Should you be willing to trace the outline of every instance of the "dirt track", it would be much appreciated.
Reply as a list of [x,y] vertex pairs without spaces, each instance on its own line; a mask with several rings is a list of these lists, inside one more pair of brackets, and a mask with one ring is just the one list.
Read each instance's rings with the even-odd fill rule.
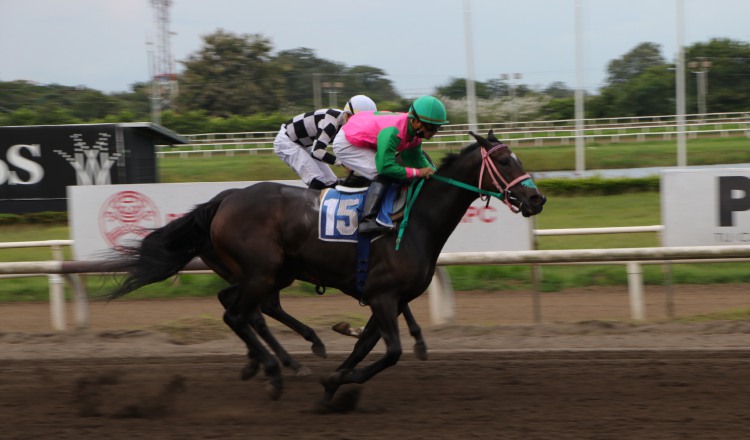
[[[317,380],[335,369],[355,341],[331,332],[327,325],[342,317],[364,315],[365,311],[349,298],[284,299],[288,310],[314,326],[328,346],[328,360],[309,355],[308,344],[285,329],[274,327],[283,344],[314,372],[311,376],[297,377],[285,369],[285,390],[279,402],[268,401],[261,376],[244,383],[237,378],[245,361],[243,345],[219,326],[219,308],[213,300],[137,301],[92,306],[92,330],[53,334],[45,329],[49,324],[47,304],[0,306],[0,438],[109,439],[200,439],[213,438],[376,439],[392,437],[410,439],[506,438],[511,439],[745,439],[750,428],[750,383],[747,373],[750,360],[750,322],[720,321],[687,324],[670,322],[628,323],[627,293],[616,289],[600,289],[543,297],[544,325],[532,326],[528,294],[461,294],[457,301],[457,325],[431,326],[424,297],[413,309],[424,327],[430,354],[428,361],[417,361],[409,350],[411,340],[404,334],[405,352],[400,363],[365,384],[342,388],[342,396],[352,389],[361,391],[357,406],[350,413],[319,412],[315,404],[323,392]],[[675,307],[681,317],[747,305],[748,286],[712,286],[707,289],[677,289]],[[662,293],[649,292],[647,314],[655,319],[664,307]]]

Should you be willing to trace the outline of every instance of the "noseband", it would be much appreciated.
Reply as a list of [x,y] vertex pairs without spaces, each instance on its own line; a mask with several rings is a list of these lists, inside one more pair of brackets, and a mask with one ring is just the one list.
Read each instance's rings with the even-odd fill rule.
[[[519,208],[515,207],[510,201],[511,191],[512,187],[532,177],[527,173],[522,175],[509,182],[504,178],[495,165],[491,158],[492,153],[502,148],[509,148],[504,144],[500,143],[487,150],[483,145],[481,146],[482,160],[482,165],[480,170],[478,187],[481,188],[483,175],[486,169],[495,187],[503,196],[502,200],[513,213],[519,212]],[[489,203],[489,196],[480,196],[486,198]],[[498,183],[498,178],[502,184]]]

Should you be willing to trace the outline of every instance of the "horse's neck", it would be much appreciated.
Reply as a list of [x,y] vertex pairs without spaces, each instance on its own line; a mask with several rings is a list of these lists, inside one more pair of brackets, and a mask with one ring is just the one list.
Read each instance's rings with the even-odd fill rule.
[[[414,205],[412,217],[407,227],[406,235],[413,235],[415,239],[420,240],[419,246],[427,253],[431,253],[436,258],[452,233],[458,225],[472,202],[478,197],[477,193],[446,183],[433,180],[425,183],[422,191]],[[455,179],[472,184],[464,178],[451,176]]]

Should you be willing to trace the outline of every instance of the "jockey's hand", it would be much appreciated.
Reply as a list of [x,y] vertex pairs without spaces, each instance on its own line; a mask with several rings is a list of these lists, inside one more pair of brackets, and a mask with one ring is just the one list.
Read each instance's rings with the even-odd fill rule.
[[341,162],[340,160],[336,160],[334,164],[334,166],[338,166],[343,167],[346,171],[348,173],[352,172],[352,170]]
[[423,167],[425,168],[421,168],[417,171],[419,171],[418,177],[423,178],[429,179],[429,178],[435,171],[433,168],[429,167]]

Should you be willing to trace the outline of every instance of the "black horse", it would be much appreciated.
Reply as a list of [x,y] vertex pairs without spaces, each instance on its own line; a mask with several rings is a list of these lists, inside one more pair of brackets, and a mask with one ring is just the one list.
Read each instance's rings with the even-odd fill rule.
[[[466,147],[458,154],[449,154],[433,176],[424,182],[411,210],[409,223],[397,249],[395,232],[372,243],[368,280],[360,297],[357,287],[356,267],[357,247],[349,243],[327,242],[318,239],[319,192],[268,182],[260,183],[199,205],[188,214],[153,232],[137,246],[112,262],[111,269],[128,273],[121,285],[109,297],[116,298],[140,287],[172,276],[197,256],[210,255],[203,260],[220,262],[214,269],[236,286],[230,301],[222,301],[225,307],[224,321],[246,343],[251,358],[263,365],[270,384],[268,393],[274,400],[280,396],[283,384],[278,360],[260,342],[255,326],[248,326],[265,302],[296,279],[335,288],[368,304],[373,313],[349,357],[330,375],[322,380],[325,399],[330,401],[341,385],[365,382],[384,369],[396,364],[402,355],[397,319],[411,301],[426,290],[434,274],[436,262],[442,248],[472,202],[483,193],[501,197],[511,210],[529,216],[540,213],[546,201],[509,147],[499,141],[491,131],[486,139],[473,133],[477,142]],[[362,368],[354,369],[383,337],[386,347],[385,356]]]
[[[327,357],[325,346],[314,330],[285,311],[281,305],[279,290],[268,295],[261,305],[260,311],[264,314],[287,326],[312,344],[311,351],[316,355],[323,358]],[[270,331],[260,313],[251,313],[248,323],[275,353],[284,366],[292,368],[297,376],[308,376],[312,372],[287,352]],[[217,296],[225,310],[230,308],[236,300],[238,289],[233,276],[209,244],[200,254],[201,258],[212,270],[232,285],[220,291]],[[147,249],[156,248],[165,245],[164,236],[174,234],[186,227],[183,221],[177,221],[146,237],[139,247],[131,248],[123,247],[119,250],[134,255],[148,253]],[[415,339],[414,354],[419,360],[427,360],[427,347],[420,328],[407,304],[402,312],[411,336]],[[249,351],[249,363],[242,369],[240,377],[243,381],[256,376],[259,366],[259,360]],[[228,189],[220,193],[211,199],[208,203],[217,203],[240,189]],[[316,285],[316,291],[325,292],[325,286]],[[139,271],[137,265],[128,269]],[[358,337],[359,335],[349,334]]]

